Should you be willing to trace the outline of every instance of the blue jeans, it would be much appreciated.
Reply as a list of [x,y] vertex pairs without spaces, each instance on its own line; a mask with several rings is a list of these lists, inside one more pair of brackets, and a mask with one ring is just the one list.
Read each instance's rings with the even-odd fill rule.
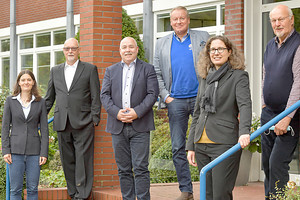
[[136,196],[138,200],[150,200],[150,176],[148,166],[150,136],[150,132],[136,132],[130,124],[125,124],[123,129],[121,133],[116,135],[112,133],[112,142],[114,150],[115,158],[117,164],[122,196],[124,200],[136,200]]
[[188,127],[188,122],[190,115],[193,115],[194,107],[196,98],[194,96],[193,98],[177,99],[175,98],[171,103],[167,104],[170,130],[172,145],[173,162],[175,167],[179,184],[179,188],[181,192],[188,192],[192,193],[193,191],[192,182],[185,148],[186,144],[186,134]]
[[[289,164],[292,160],[294,152],[298,143],[299,135],[299,127],[300,123],[299,114],[299,109],[291,120],[290,125],[293,129],[294,133],[293,135],[290,130],[285,135],[278,136],[272,131],[267,131],[261,135],[262,153],[262,164],[265,175],[265,179],[264,183],[266,200],[268,200],[271,193],[275,195],[276,193],[285,188],[285,186],[289,179]],[[263,125],[275,117],[280,112],[273,112],[270,108],[266,107],[262,109],[261,118],[261,125]]]
[[38,190],[40,171],[39,158],[41,157],[38,155],[24,155],[12,154],[12,164],[9,164],[10,186],[10,200],[22,200],[22,193],[23,181],[24,171],[26,175],[27,200],[28,199],[33,200],[38,200]]

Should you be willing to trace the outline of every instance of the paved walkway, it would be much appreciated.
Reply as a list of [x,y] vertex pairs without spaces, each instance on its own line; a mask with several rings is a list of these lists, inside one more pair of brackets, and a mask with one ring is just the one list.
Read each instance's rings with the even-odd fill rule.
[[[239,186],[234,188],[233,195],[233,199],[236,200],[264,200],[264,194],[263,183],[261,182],[251,182],[246,186]],[[163,184],[151,184],[150,193],[151,191],[151,200],[173,200],[180,196],[180,192],[178,188],[178,183],[167,183]],[[106,199],[121,199],[121,194],[120,189],[116,189],[112,190],[101,190],[98,192],[103,194],[102,198],[98,199],[104,199],[103,197],[109,197]],[[193,182],[194,192],[194,198],[195,200],[199,200],[200,199],[200,195],[199,190],[200,190],[200,186],[199,182],[195,182],[194,184]],[[111,197],[114,196],[114,198]]]
[[[263,200],[264,198],[264,194],[263,183],[261,182],[252,182],[245,186],[239,186],[234,188],[233,195],[233,199],[236,200]],[[151,184],[151,200],[173,200],[177,198],[180,194],[177,183],[173,183],[171,184]],[[195,182],[194,184],[193,182],[194,192],[194,198],[195,200],[199,200],[200,198],[200,184],[199,182]]]

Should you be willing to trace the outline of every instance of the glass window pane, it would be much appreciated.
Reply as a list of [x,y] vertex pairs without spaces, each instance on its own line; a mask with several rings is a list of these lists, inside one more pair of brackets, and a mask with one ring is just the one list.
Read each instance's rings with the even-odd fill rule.
[[55,63],[53,64],[57,65],[65,62],[65,58],[63,52],[64,51],[58,51],[56,52],[55,53]]
[[[189,27],[192,28],[198,28],[203,27],[216,26],[216,6],[211,6],[213,7],[209,7],[198,9],[189,10],[190,19],[190,23]],[[161,14],[157,16],[157,32],[162,32],[169,31],[173,30],[170,23],[170,17],[169,13],[164,13],[166,14]]]
[[39,47],[50,46],[51,42],[49,41],[51,41],[51,37],[50,32],[46,32],[48,33],[37,34],[36,37],[36,47]]
[[32,71],[33,71],[33,55],[31,54],[27,55],[21,55],[21,67],[22,71],[24,69],[28,69]]
[[262,0],[262,4],[274,3],[278,2],[287,1],[289,0]]
[[221,25],[225,25],[225,5],[221,5]]
[[213,7],[209,7],[198,9],[193,10],[189,11],[190,15],[190,28],[207,27],[212,26],[216,26],[216,8],[214,5]]
[[170,22],[170,17],[169,13],[165,13],[167,14],[161,14],[157,16],[157,32],[160,32],[171,31],[172,29]]
[[4,39],[6,40],[1,40],[1,52],[10,51],[10,39]]
[[50,72],[50,53],[39,53],[41,54],[37,54],[38,71],[37,80],[38,84],[42,91],[44,93],[46,90],[49,78]]
[[24,36],[20,37],[20,49],[24,49],[33,48],[33,35],[28,35],[30,36]]
[[297,32],[300,32],[300,8],[294,8],[296,9],[292,9],[294,16],[294,25]]
[[53,44],[55,45],[64,44],[64,43],[66,39],[66,30],[61,30],[59,31],[54,31],[54,42]]
[[133,18],[133,22],[134,21],[137,28],[138,34],[143,34],[143,17],[135,17],[137,18]]
[[10,73],[9,74],[10,67],[9,69],[10,62],[10,58],[8,57],[4,57],[6,58],[2,58],[2,85],[9,88],[9,75]]

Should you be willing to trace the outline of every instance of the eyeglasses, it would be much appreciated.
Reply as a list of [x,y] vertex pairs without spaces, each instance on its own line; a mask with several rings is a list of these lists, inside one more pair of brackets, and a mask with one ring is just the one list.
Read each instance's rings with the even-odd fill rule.
[[79,47],[64,47],[63,50],[68,51],[71,49],[72,52],[73,50],[73,52],[77,50]]
[[222,53],[228,48],[220,47],[218,48],[212,48],[208,50],[210,54],[215,54],[216,52],[216,51],[221,54]]
[[286,16],[286,17],[275,19],[270,19],[270,22],[273,24],[275,24],[277,21],[281,23],[287,18],[290,16]]

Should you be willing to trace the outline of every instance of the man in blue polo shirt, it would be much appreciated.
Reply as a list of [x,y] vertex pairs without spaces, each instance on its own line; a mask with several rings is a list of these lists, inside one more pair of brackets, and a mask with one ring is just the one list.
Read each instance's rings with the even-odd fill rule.
[[171,136],[172,144],[173,161],[175,166],[181,195],[177,200],[193,199],[193,191],[188,161],[187,161],[185,148],[186,138],[186,133],[188,126],[188,122],[189,116],[193,114],[195,101],[197,95],[198,85],[198,73],[195,67],[198,60],[199,53],[205,45],[205,44],[210,35],[206,32],[202,31],[189,30],[190,19],[187,9],[181,6],[179,6],[171,10],[170,17],[171,26],[174,30],[174,32],[158,40],[156,44],[154,60],[154,65],[159,84],[160,94],[160,106],[162,102],[166,103],[168,109],[168,113]]
[[[261,122],[263,125],[290,106],[297,102],[300,98],[300,36],[294,28],[294,17],[291,9],[283,5],[278,5],[269,14],[271,24],[276,37],[269,41],[265,51],[264,57],[263,80],[263,90]],[[262,135],[262,163],[265,174],[265,191],[266,199],[273,199],[271,195],[276,195],[276,192],[282,191],[289,179],[289,163],[291,162],[293,154],[298,142],[299,134],[299,110],[293,112],[278,122],[275,126],[274,131],[269,131]]]

